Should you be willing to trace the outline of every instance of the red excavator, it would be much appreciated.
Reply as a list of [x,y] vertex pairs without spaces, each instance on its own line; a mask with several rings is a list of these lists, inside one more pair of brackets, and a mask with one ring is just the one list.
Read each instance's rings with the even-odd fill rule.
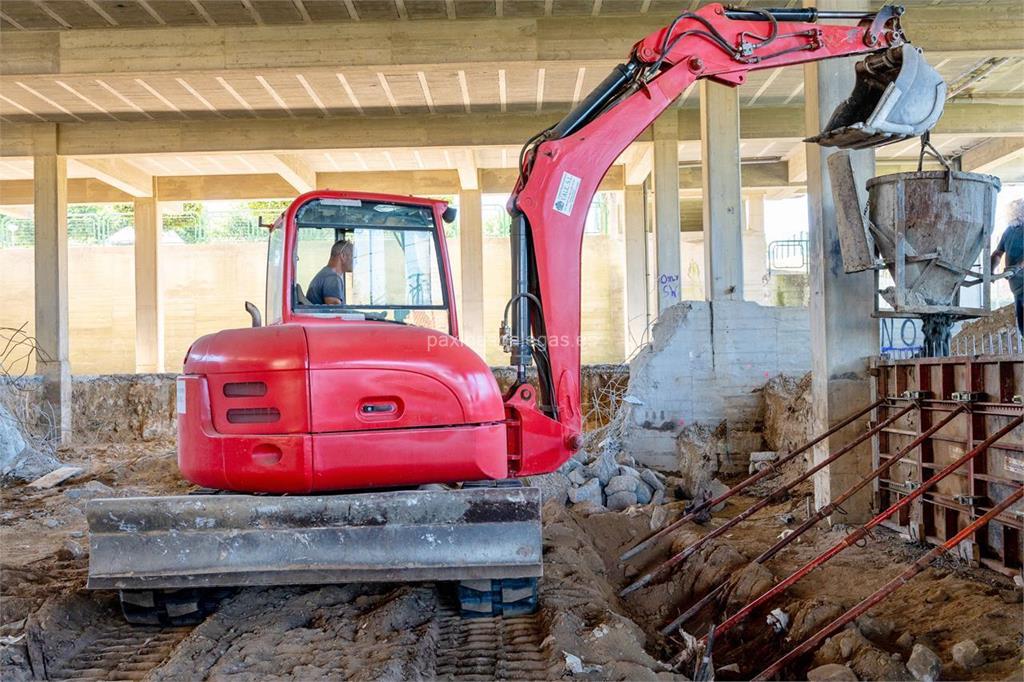
[[[602,178],[621,153],[697,78],[736,87],[749,72],[851,55],[868,55],[856,66],[856,88],[813,142],[845,148],[873,147],[920,135],[934,126],[942,112],[946,84],[903,37],[898,6],[866,12],[802,9],[733,9],[714,4],[686,13],[647,37],[567,116],[527,141],[520,156],[520,175],[509,201],[513,292],[500,335],[518,378],[503,396],[485,361],[460,341],[443,225],[456,217],[444,201],[328,190],[300,195],[269,230],[265,327],[252,303],[253,328],[222,331],[199,339],[190,348],[177,384],[178,458],[181,473],[207,495],[93,500],[87,510],[90,532],[89,588],[119,590],[125,615],[134,622],[172,623],[195,616],[209,606],[204,588],[301,583],[426,580],[455,582],[464,612],[482,614],[520,613],[534,609],[541,561],[540,490],[519,485],[515,478],[554,471],[580,446],[580,253],[586,213]],[[335,296],[323,296],[302,288],[324,270]]]

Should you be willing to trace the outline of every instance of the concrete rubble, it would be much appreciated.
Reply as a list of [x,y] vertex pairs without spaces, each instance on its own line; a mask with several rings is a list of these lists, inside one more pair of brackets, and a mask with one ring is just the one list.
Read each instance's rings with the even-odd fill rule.
[[586,503],[593,505],[595,511],[603,510],[620,511],[635,505],[661,504],[666,498],[666,476],[649,468],[638,468],[625,463],[619,463],[611,452],[603,450],[596,454],[579,453],[577,457],[571,458],[553,475],[562,476],[568,484],[567,495],[569,502],[575,505]]

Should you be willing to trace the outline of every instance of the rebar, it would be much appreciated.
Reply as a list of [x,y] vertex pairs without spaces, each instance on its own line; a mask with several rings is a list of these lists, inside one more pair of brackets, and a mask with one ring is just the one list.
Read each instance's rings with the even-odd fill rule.
[[947,477],[1024,422],[1024,413],[1016,417],[977,446],[935,474],[888,508],[874,517],[864,525],[850,533],[840,541],[801,567],[760,596],[753,600],[718,626],[719,632],[725,632],[744,620],[757,608],[784,591],[810,573],[850,546],[860,541],[874,528],[921,496],[937,483]]
[[955,535],[933,549],[915,562],[903,572],[891,580],[871,595],[821,629],[801,644],[790,651],[756,676],[753,680],[765,680],[778,673],[787,665],[797,658],[810,651],[822,641],[842,627],[855,619],[880,602],[923,570],[936,558],[955,547],[962,541],[982,528],[1024,496],[1024,487],[1018,487],[1015,491],[981,517],[977,519]]
[[803,473],[790,483],[784,485],[714,530],[704,535],[698,540],[659,565],[621,591],[619,596],[624,596],[649,584],[659,575],[690,557],[711,540],[718,537],[756,513],[779,499],[796,485],[809,478],[858,446],[863,442],[908,413],[917,406],[911,403],[879,423]]
[[859,419],[872,410],[882,405],[887,400],[883,397],[876,400],[869,405],[843,420],[779,460],[760,470],[732,488],[712,499],[703,501],[678,520],[651,534],[619,557],[620,561],[627,561],[651,546],[659,539],[686,523],[696,518],[707,509],[714,507],[778,470],[785,464],[831,435]]
[[[775,543],[755,558],[751,563],[762,565],[791,543],[795,541],[804,533],[836,510],[871,481],[882,476],[897,463],[959,415],[967,410],[965,405],[960,405],[914,439],[907,445],[852,486],[843,491],[837,498],[809,516],[804,522],[790,533],[786,534]],[[708,595],[667,625],[662,628],[661,633],[666,636],[695,615],[716,595],[729,584],[728,578],[711,591]]]

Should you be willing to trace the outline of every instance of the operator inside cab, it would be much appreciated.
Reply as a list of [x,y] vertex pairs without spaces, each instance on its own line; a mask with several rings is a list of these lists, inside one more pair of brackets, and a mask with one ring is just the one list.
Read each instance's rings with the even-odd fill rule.
[[306,297],[311,305],[344,305],[346,300],[345,273],[352,272],[354,249],[354,242],[342,239],[335,242],[331,248],[329,262],[312,279],[307,289]]

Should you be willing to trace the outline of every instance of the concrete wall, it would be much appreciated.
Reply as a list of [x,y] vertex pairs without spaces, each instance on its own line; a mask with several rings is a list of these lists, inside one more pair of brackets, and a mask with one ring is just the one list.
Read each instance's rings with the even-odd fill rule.
[[630,378],[620,431],[623,449],[646,466],[672,471],[684,468],[678,460],[677,438],[686,428],[699,424],[716,428],[724,423],[724,460],[733,452],[745,454],[760,447],[758,429],[763,402],[759,393],[769,378],[778,374],[802,375],[810,370],[809,321],[807,309],[767,307],[747,301],[683,302],[667,310],[653,327],[653,341],[630,364]]
[[[177,371],[190,344],[201,335],[227,328],[248,326],[250,320],[242,305],[248,299],[264,309],[265,244],[252,241],[195,245],[164,244],[161,251],[165,321],[165,360],[167,371]],[[135,310],[133,246],[74,246],[69,247],[70,353],[72,371],[78,375],[134,372]],[[584,363],[615,363],[623,361],[623,241],[619,236],[589,235],[584,239],[583,258],[584,272],[582,330]],[[34,305],[33,248],[5,248],[0,250],[0,327],[18,327],[27,322],[26,332],[33,335]],[[508,360],[498,345],[498,328],[510,286],[508,239],[493,237],[484,239],[485,357],[490,364],[503,364]],[[457,302],[461,293],[458,239],[450,243]],[[31,373],[35,366],[31,358],[12,370]]]

